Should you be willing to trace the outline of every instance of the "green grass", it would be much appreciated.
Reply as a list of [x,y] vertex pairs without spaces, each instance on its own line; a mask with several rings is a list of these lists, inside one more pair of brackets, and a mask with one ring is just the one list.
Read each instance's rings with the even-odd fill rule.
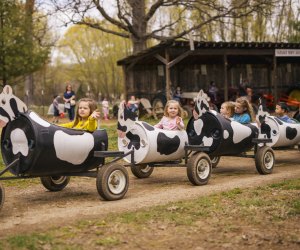
[[13,236],[8,238],[7,241],[8,244],[10,249],[33,249],[31,250],[37,249],[41,249],[41,246],[48,244],[46,243],[50,243],[54,240],[53,239],[49,234],[40,234],[32,233],[34,234],[26,235],[19,235]]
[[275,189],[290,190],[300,190],[300,185],[297,185],[297,183],[294,183],[295,186],[293,186],[289,181],[285,181],[280,183],[274,184],[272,184],[271,187]]
[[109,247],[115,246],[120,244],[120,242],[117,238],[113,237],[108,237],[104,238],[101,239],[97,240],[96,240],[95,244],[97,245],[104,246],[111,246]]

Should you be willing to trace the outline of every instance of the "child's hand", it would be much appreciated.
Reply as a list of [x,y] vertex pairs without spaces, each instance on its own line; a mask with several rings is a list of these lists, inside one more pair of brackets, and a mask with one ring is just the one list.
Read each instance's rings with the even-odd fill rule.
[[179,116],[177,116],[176,119],[176,124],[179,125],[180,125],[181,120]]
[[182,119],[178,116],[176,118],[176,124],[180,131],[181,130],[183,129],[181,122]]
[[95,119],[99,119],[100,117],[100,112],[95,110],[91,115],[91,117],[93,117]]

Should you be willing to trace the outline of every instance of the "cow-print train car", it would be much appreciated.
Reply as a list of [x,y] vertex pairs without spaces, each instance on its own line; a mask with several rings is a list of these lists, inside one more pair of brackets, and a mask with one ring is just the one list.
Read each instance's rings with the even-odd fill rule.
[[145,122],[139,121],[137,120],[137,116],[129,110],[127,108],[123,101],[120,105],[118,115],[118,130],[119,134],[118,141],[118,147],[120,151],[128,152],[133,151],[133,158],[128,156],[125,160],[130,163],[132,173],[138,178],[147,178],[152,174],[154,167],[163,166],[185,166],[187,169],[187,175],[190,181],[195,185],[202,185],[207,184],[211,174],[211,163],[209,157],[201,154],[196,154],[201,157],[187,159],[187,157],[184,165],[181,164],[181,159],[185,156],[187,151],[185,149],[188,143],[188,138],[185,130],[164,130],[153,126]]
[[300,125],[299,121],[295,120],[294,119],[295,123],[289,123],[285,122],[274,116],[272,116],[267,112],[263,106],[259,106],[258,119],[261,120],[261,126],[259,127],[260,131],[259,138],[266,138],[271,139],[271,142],[267,143],[267,145],[273,148],[278,148],[289,147],[299,145],[300,141]]
[[[189,121],[187,127],[187,132],[190,145],[203,145],[213,162],[213,167],[216,167],[219,161],[221,156],[238,156],[255,158],[255,163],[257,171],[261,174],[269,174],[272,172],[275,162],[274,151],[265,144],[273,139],[260,136],[260,131],[257,123],[242,124],[238,122],[225,118],[220,114],[215,111],[209,109],[209,105],[207,101],[207,96],[201,89],[196,100],[195,107],[196,117],[192,117]],[[250,155],[245,153],[253,149],[254,155]]]
[[[274,152],[266,143],[272,140],[260,137],[257,123],[249,124],[242,124],[225,118],[216,112],[209,110],[209,105],[207,101],[207,95],[201,90],[196,99],[195,116],[189,120],[186,131],[169,131],[156,128],[144,122],[138,121],[136,116],[126,108],[125,104],[121,103],[118,116],[118,128],[119,132],[118,145],[120,151],[127,151],[134,150],[134,161],[129,157],[125,159],[131,164],[131,170],[134,175],[139,178],[145,178],[150,176],[153,171],[153,167],[161,165],[168,166],[168,161],[179,161],[174,165],[181,166],[180,161],[185,157],[188,178],[193,184],[198,185],[206,184],[211,174],[211,166],[216,167],[221,156],[242,156],[255,158],[256,169],[261,174],[267,174],[271,173],[275,162]],[[254,155],[246,155],[245,152],[250,150],[254,147]]]
[[[123,198],[128,189],[128,174],[125,167],[115,162],[109,164],[105,164],[105,155],[114,152],[107,152],[108,144],[108,140],[106,130],[100,129],[92,133],[86,131],[64,128],[50,123],[40,117],[34,112],[28,111],[26,106],[20,99],[13,95],[11,86],[6,85],[0,95],[0,125],[3,127],[1,135],[1,151],[3,160],[6,166],[4,170],[0,171],[0,176],[9,171],[15,176],[1,177],[0,180],[24,178],[39,177],[44,187],[51,191],[59,191],[65,188],[69,182],[71,176],[83,176],[96,177],[96,184],[99,195],[106,200],[115,200]],[[4,188],[0,182],[0,209],[4,201]],[[122,157],[123,154],[115,152],[115,155]],[[101,157],[94,157],[98,154]]]

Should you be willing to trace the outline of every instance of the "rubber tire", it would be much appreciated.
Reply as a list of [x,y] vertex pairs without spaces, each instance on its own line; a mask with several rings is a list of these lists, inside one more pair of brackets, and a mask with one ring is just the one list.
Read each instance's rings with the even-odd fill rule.
[[256,168],[259,173],[263,175],[270,174],[272,173],[275,162],[275,157],[273,149],[267,146],[259,147],[255,155],[255,160]]
[[[187,165],[187,174],[189,181],[193,184],[198,186],[207,184],[210,178],[212,170],[211,161],[209,156],[205,153],[201,152],[202,153],[195,154],[188,160]],[[200,169],[201,172],[199,174],[198,170],[201,166],[202,164],[202,168],[204,164],[205,169],[204,170]],[[199,165],[200,162],[201,165]]]
[[4,204],[5,198],[5,190],[2,184],[0,182],[0,212]]
[[[118,200],[123,198],[128,190],[129,182],[129,178],[128,173],[125,167],[117,163],[111,163],[113,164],[108,164],[101,167],[98,172],[96,180],[96,184],[97,190],[101,198],[108,201]],[[117,183],[112,183],[112,181],[117,181]]]
[[63,190],[68,184],[70,180],[70,177],[68,176],[47,176],[45,177],[40,177],[41,182],[44,187],[50,191],[55,192]]
[[154,167],[152,167],[148,164],[143,164],[139,165],[131,166],[131,171],[134,176],[138,178],[146,178],[150,177],[150,176],[153,172],[154,171]]
[[221,158],[220,156],[216,156],[214,157],[210,156],[212,167],[212,168],[216,168]]

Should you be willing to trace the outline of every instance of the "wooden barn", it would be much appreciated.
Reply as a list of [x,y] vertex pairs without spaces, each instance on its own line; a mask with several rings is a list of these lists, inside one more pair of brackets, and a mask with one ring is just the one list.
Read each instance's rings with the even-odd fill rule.
[[164,91],[170,97],[170,91],[178,86],[185,92],[197,92],[201,89],[207,90],[211,81],[215,82],[224,100],[228,100],[241,83],[246,82],[256,91],[270,93],[276,98],[286,91],[292,86],[300,85],[300,43],[277,43],[265,42],[261,43],[255,42],[206,42],[184,41],[174,41],[172,42],[164,42],[118,61],[118,65],[123,66],[125,92],[126,96],[135,95],[138,97],[145,97],[152,101],[157,92]]

